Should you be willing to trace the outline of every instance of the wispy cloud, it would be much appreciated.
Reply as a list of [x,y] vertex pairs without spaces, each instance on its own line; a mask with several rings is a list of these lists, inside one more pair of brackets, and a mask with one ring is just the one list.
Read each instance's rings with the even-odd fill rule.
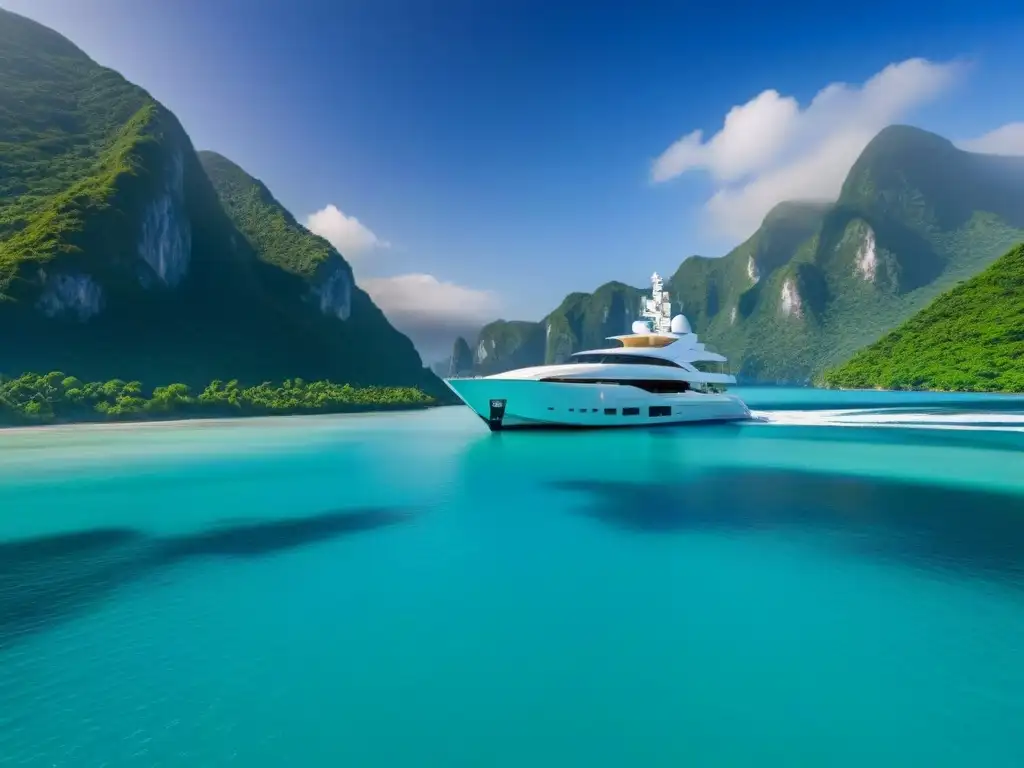
[[934,63],[920,58],[889,65],[860,86],[832,82],[821,90],[805,108],[794,97],[781,95],[777,90],[766,90],[746,103],[732,108],[725,116],[722,128],[705,142],[702,131],[696,129],[673,143],[651,165],[651,179],[661,183],[697,169],[708,172],[717,188],[705,205],[708,221],[713,233],[739,239],[750,234],[774,205],[788,199],[835,199],[847,172],[867,143],[885,126],[905,119],[914,109],[934,99],[950,88],[963,68],[960,63]]
[[389,242],[381,238],[355,217],[347,215],[335,205],[329,204],[307,217],[306,225],[309,230],[327,239],[352,265],[359,286],[366,291],[395,327],[410,338],[426,361],[440,359],[449,353],[456,336],[466,336],[471,341],[480,327],[498,317],[500,306],[496,294],[446,281],[426,273],[411,273],[385,277],[369,277],[366,272],[374,272],[375,260],[369,257],[375,252],[392,247]]
[[1004,125],[977,138],[960,142],[959,147],[969,151],[990,154],[1018,156],[1024,156],[1024,122],[1016,122]]
[[453,340],[462,334],[473,344],[475,333],[485,324],[498,317],[501,309],[498,297],[491,291],[477,289],[439,280],[434,275],[417,273],[394,276],[361,279],[359,283],[397,328],[409,337],[428,361],[439,359],[450,353]]
[[390,243],[377,237],[377,235],[354,216],[348,216],[333,204],[329,204],[307,217],[306,226],[309,230],[327,240],[348,260],[355,260],[376,250],[391,248]]

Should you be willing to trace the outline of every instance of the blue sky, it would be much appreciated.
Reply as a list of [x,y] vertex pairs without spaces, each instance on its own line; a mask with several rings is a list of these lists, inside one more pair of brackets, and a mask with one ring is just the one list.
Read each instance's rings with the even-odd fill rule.
[[[98,61],[143,86],[179,116],[197,147],[218,150],[264,181],[299,220],[333,205],[312,221],[340,242],[364,284],[430,360],[439,338],[494,317],[538,319],[572,290],[591,290],[611,278],[643,285],[653,269],[670,274],[688,254],[721,255],[752,232],[764,208],[781,196],[828,196],[861,144],[886,122],[910,122],[963,142],[1023,119],[1024,5],[1010,2],[862,2],[829,8],[825,3],[545,2],[538,0],[401,0],[253,2],[246,0],[0,0],[1,6],[39,20],[68,36]],[[1024,132],[1011,129],[987,141],[1024,153]],[[756,99],[715,141],[730,110]],[[808,109],[816,94],[834,82],[847,84]]]

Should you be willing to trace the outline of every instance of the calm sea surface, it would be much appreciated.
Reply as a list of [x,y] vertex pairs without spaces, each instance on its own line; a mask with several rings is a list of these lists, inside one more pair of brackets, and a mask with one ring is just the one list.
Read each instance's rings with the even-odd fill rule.
[[0,432],[0,767],[389,766],[587,766],[949,766],[1024,767],[1024,399],[763,389],[741,392],[762,420],[749,424],[580,433],[492,434],[462,407],[399,415],[299,418],[137,427],[74,427]]

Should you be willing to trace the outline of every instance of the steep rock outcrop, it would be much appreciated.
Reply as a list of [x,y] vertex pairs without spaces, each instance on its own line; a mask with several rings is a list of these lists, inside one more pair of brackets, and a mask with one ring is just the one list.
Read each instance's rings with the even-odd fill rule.
[[788,277],[784,280],[780,294],[780,309],[783,315],[792,316],[799,318],[803,318],[803,304],[802,299],[797,288],[795,280],[791,277]]
[[104,301],[103,290],[97,282],[87,275],[54,273],[42,278],[43,290],[36,305],[43,314],[50,318],[66,315],[71,316],[83,322],[102,311]]
[[473,352],[464,338],[459,336],[454,343],[452,353],[447,359],[439,361],[432,366],[432,370],[440,377],[461,376],[471,374],[474,369],[475,361]]
[[[138,255],[152,271],[152,276],[164,286],[171,287],[178,285],[187,273],[192,250],[192,229],[185,202],[184,177],[184,151],[180,148],[175,148],[168,154],[163,171],[164,183],[155,198],[145,206],[142,216],[138,246]],[[143,286],[153,285],[148,272],[143,279]]]

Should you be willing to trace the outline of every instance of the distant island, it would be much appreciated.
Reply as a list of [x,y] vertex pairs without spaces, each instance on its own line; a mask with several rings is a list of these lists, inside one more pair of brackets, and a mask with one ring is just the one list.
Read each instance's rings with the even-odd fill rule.
[[196,152],[178,119],[147,92],[97,63],[60,34],[23,17],[0,9],[0,103],[0,314],[0,420],[7,424],[61,421],[324,412],[424,406],[455,401],[443,383],[424,364],[409,338],[397,331],[356,281],[343,255],[297,222],[263,184],[219,153]]

